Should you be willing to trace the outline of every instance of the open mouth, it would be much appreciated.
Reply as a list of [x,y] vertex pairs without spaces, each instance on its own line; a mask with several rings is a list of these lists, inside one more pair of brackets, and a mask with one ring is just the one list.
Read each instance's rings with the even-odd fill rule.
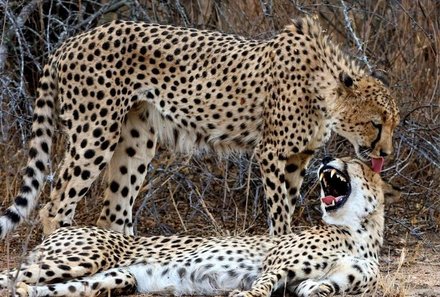
[[339,208],[344,205],[348,198],[351,192],[351,188],[349,178],[346,174],[328,164],[320,169],[319,176],[321,187],[324,193],[324,197],[321,198],[321,201],[327,211],[335,210]]

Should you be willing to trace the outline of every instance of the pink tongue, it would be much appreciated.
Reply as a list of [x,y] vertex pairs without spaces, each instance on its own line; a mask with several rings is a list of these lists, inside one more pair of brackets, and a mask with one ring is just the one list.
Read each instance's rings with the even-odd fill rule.
[[371,160],[372,166],[372,170],[377,173],[380,173],[382,170],[384,162],[384,158],[380,157],[381,158],[372,158]]
[[328,196],[321,198],[321,199],[324,204],[328,205],[332,204],[332,203],[336,198],[333,196]]

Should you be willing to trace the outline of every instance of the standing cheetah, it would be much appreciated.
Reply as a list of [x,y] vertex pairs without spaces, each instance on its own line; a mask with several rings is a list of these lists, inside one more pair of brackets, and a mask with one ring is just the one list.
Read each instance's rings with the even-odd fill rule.
[[43,72],[36,100],[28,161],[22,187],[14,202],[0,218],[0,238],[4,237],[30,214],[44,183],[44,173],[48,165],[55,117],[59,115],[68,143],[55,188],[47,204],[40,212],[44,233],[49,234],[59,227],[71,225],[77,203],[88,191],[92,183],[104,168],[108,168],[108,187],[104,195],[104,206],[97,222],[98,226],[133,235],[132,207],[147,172],[147,167],[154,156],[158,143],[170,146],[181,152],[205,151],[223,154],[255,151],[260,167],[267,201],[271,234],[285,234],[291,231],[290,222],[306,168],[315,150],[324,144],[333,131],[349,140],[354,146],[360,158],[378,160],[392,152],[392,134],[399,120],[396,104],[387,87],[381,80],[367,73],[341,51],[323,32],[318,23],[309,17],[295,21],[272,39],[260,41],[214,32],[144,23],[116,21],[68,39],[51,57]]
[[181,295],[215,295],[229,293],[232,297],[244,296],[248,297],[267,296],[282,286],[300,296],[331,296],[335,294],[360,294],[374,291],[379,274],[378,258],[383,239],[384,215],[384,200],[399,194],[390,186],[381,180],[380,176],[358,160],[325,158],[318,174],[321,185],[321,208],[325,225],[312,227],[296,234],[274,236],[220,237],[205,238],[186,236],[175,236],[135,237],[95,227],[62,228],[51,235],[40,245],[36,247],[20,269],[0,274],[0,287],[6,288],[13,277],[17,275],[17,296],[95,296],[113,289],[126,290],[135,289],[139,292]]

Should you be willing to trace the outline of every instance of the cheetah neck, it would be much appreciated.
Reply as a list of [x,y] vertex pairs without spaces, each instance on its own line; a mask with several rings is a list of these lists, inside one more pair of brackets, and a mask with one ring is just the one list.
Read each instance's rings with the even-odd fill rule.
[[383,205],[379,205],[375,211],[361,222],[359,226],[354,230],[356,235],[354,239],[357,239],[357,245],[360,253],[366,248],[372,252],[372,256],[378,260],[379,253],[383,243],[384,221],[384,209]]
[[[330,228],[336,229],[336,232],[342,234],[349,234],[343,238],[350,243],[350,245],[355,247],[354,252],[359,255],[365,257],[372,257],[377,259],[381,247],[383,242],[384,218],[384,212],[383,205],[379,205],[375,210],[366,217],[362,219],[355,217],[350,217],[343,220],[340,218],[337,220],[332,220],[332,217],[324,215],[323,220],[327,223]],[[371,254],[365,254],[365,251],[371,252]],[[349,212],[353,212],[353,210],[348,210]]]
[[[340,74],[343,72],[355,79],[366,75],[365,71],[361,68],[355,60],[351,58],[342,51],[339,46],[333,43],[327,35],[322,32],[319,26],[303,24],[302,31],[294,26],[287,27],[286,30],[274,38],[273,42],[267,43],[273,47],[274,65],[276,69],[283,69],[285,73],[291,73],[288,89],[294,92],[294,97],[303,97],[309,99],[302,102],[296,102],[297,105],[303,105],[316,111],[324,118],[328,121],[328,126],[336,125],[335,118],[338,109],[339,99],[338,90],[340,87]],[[290,68],[286,67],[288,58],[291,59],[289,64]],[[284,49],[290,53],[286,56]]]

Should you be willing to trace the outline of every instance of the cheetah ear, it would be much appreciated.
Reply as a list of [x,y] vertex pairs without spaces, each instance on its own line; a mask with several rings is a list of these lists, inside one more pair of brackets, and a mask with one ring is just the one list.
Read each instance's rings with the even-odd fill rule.
[[388,78],[384,72],[382,71],[374,70],[371,72],[371,76],[377,79],[383,83],[386,87],[389,87],[389,82]]
[[399,201],[401,197],[401,189],[396,186],[392,185],[387,182],[384,181],[382,186],[383,190],[385,203],[388,205],[393,204]]
[[345,87],[350,88],[353,86],[353,80],[350,75],[343,71],[341,71],[339,75],[339,81],[343,83]]

